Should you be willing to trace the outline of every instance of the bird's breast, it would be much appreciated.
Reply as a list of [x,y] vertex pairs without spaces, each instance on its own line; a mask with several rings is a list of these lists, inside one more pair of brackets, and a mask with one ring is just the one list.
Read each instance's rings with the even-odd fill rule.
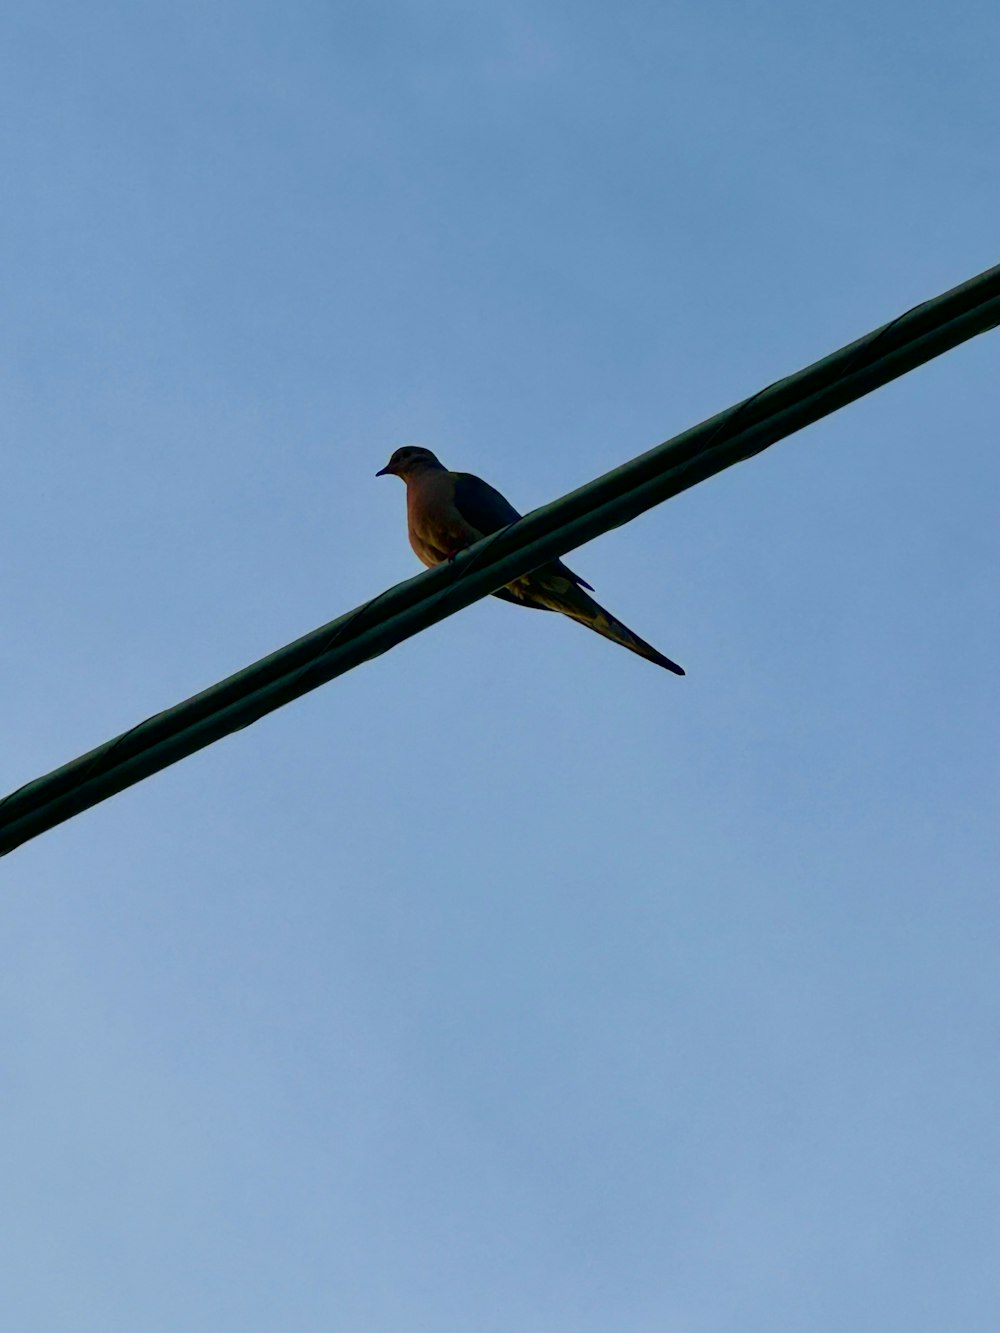
[[469,542],[468,535],[461,531],[462,524],[453,504],[453,489],[449,474],[442,470],[427,473],[411,480],[407,486],[407,512],[409,541],[414,552],[423,564],[432,567],[448,559]]

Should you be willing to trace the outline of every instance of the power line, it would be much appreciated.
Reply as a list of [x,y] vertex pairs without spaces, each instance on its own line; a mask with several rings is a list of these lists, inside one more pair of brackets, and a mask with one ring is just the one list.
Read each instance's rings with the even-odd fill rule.
[[527,516],[457,555],[454,562],[420,574],[198,694],[146,720],[111,741],[16,790],[0,802],[0,856],[37,835],[355,667],[520,576],[738,462],[982,332],[1000,325],[1000,265],[905,313],[871,333]]

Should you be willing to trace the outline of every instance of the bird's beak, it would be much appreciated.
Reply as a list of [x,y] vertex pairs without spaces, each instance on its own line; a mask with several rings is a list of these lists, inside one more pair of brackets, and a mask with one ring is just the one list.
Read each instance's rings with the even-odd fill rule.
[[385,467],[376,472],[375,476],[378,477],[385,475],[393,474],[393,470],[390,465],[387,464]]

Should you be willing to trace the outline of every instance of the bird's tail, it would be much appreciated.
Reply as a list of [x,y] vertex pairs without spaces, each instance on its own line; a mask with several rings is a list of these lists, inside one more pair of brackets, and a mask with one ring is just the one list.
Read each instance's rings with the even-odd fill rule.
[[545,599],[550,609],[557,610],[614,642],[629,649],[644,658],[680,676],[686,674],[682,667],[658,651],[597,603],[591,596],[578,586],[574,586],[562,594],[549,594]]

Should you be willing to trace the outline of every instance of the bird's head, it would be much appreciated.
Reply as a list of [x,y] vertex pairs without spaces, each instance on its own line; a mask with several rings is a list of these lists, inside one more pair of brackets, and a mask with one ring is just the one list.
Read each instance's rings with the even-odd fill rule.
[[442,469],[443,466],[431,451],[419,446],[404,446],[395,450],[386,465],[376,473],[376,476],[389,475],[396,475],[406,480],[424,470]]

